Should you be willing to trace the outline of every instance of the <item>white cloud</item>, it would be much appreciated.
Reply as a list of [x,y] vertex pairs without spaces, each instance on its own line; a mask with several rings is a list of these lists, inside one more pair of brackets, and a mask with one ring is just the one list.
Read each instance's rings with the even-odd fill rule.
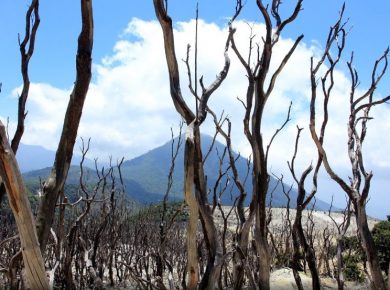
[[38,144],[51,149],[54,149],[58,142],[64,116],[71,91],[72,90],[63,90],[55,88],[48,84],[36,83],[32,83],[30,87],[29,100],[27,108],[28,112],[28,116],[26,119],[26,124],[25,135],[23,141],[30,144]]
[[5,128],[6,132],[6,133],[10,138],[13,136],[9,136],[10,135],[16,130],[16,123],[12,121],[7,117],[4,117],[0,115],[0,120]]
[[[79,136],[92,138],[91,156],[106,160],[108,156],[132,158],[170,139],[170,127],[177,126],[180,120],[170,98],[167,72],[160,25],[155,21],[145,21],[134,18],[130,22],[118,41],[114,46],[112,54],[94,64],[94,75],[87,98],[79,131]],[[310,65],[310,57],[319,55],[320,49],[317,45],[301,43],[277,81],[274,92],[267,105],[264,118],[264,136],[267,141],[285,119],[290,100],[293,100],[292,120],[274,142],[269,163],[275,173],[281,171],[288,175],[286,163],[292,156],[297,124],[304,129],[297,162],[300,170],[316,158],[316,151],[310,138],[308,126],[308,103],[310,96],[309,71]],[[64,114],[71,89],[61,90],[46,84],[31,84],[28,106],[29,112],[26,131],[23,142],[40,145],[52,149],[56,147],[61,129]],[[236,98],[245,99],[246,83],[245,72],[234,53],[230,49],[231,67],[228,77],[219,90],[211,97],[210,105],[219,114],[223,111],[231,117],[233,124],[233,138],[235,148],[247,157],[250,153],[250,148],[243,135],[242,117],[245,110]],[[335,168],[341,172],[348,172],[348,161],[346,147],[346,125],[348,118],[349,79],[342,71],[336,71],[334,92],[330,104],[330,117],[325,144]],[[227,35],[227,29],[200,20],[199,25],[198,77],[203,75],[206,86],[211,83],[224,65],[223,53]],[[390,167],[390,155],[386,154],[390,146],[387,136],[390,128],[390,110],[387,105],[373,110],[374,120],[369,122],[369,136],[365,148],[367,163],[370,167],[375,167],[381,174]],[[175,28],[175,36],[177,55],[181,73],[181,84],[185,98],[190,104],[195,103],[187,89],[188,82],[185,64],[180,60],[186,57],[187,43],[194,44],[195,21],[176,23]],[[248,53],[250,25],[241,21],[234,23],[237,30],[235,37],[237,45],[245,58]],[[274,71],[295,40],[281,38],[274,51],[271,71]],[[264,25],[256,24],[251,28],[259,43],[264,31]],[[203,132],[213,134],[214,127],[209,118],[203,126]],[[191,59],[195,48],[191,47]]]

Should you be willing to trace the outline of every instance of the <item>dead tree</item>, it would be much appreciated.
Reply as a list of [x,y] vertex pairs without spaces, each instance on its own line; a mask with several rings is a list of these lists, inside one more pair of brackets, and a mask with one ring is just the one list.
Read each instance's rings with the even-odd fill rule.
[[292,256],[293,256],[291,248],[292,242],[291,244],[292,232],[292,225],[290,209],[291,209],[291,199],[290,195],[292,188],[292,184],[287,190],[283,180],[283,174],[281,177],[277,177],[278,180],[282,187],[283,193],[287,199],[286,210],[285,216],[283,224],[281,231],[282,231],[281,239],[280,243],[284,244],[285,249],[281,254],[281,259],[284,260],[280,263],[280,266],[290,266],[293,261],[292,260]]
[[344,268],[343,255],[342,257],[343,249],[342,243],[349,227],[352,213],[351,208],[351,200],[348,200],[347,205],[343,212],[343,219],[341,223],[339,223],[332,217],[331,212],[332,202],[328,214],[335,226],[337,230],[337,236],[336,240],[337,254],[336,252],[337,260],[337,273],[336,278],[339,290],[344,290],[344,276],[343,272]]
[[232,174],[232,178],[236,187],[239,191],[239,195],[237,200],[236,211],[237,209],[238,222],[235,249],[233,256],[233,281],[234,289],[240,289],[244,283],[244,275],[246,270],[247,276],[251,276],[252,272],[248,270],[246,258],[248,254],[248,240],[250,228],[250,224],[246,223],[244,204],[247,194],[244,184],[241,180],[236,165],[236,159],[233,151],[231,139],[231,123],[229,119],[225,118],[227,125],[227,131],[222,128],[222,122],[218,120],[214,112],[210,111],[210,113],[213,117],[217,132],[225,139],[227,151],[228,152],[229,164]]
[[[227,248],[228,220],[234,209],[238,212],[237,227],[240,227],[242,219],[245,219],[244,206],[246,195],[244,183],[241,182],[236,165],[236,162],[240,156],[235,154],[232,147],[231,136],[231,122],[229,118],[222,115],[219,120],[213,110],[207,109],[212,116],[216,129],[215,137],[219,134],[225,139],[226,145],[221,155],[217,151],[219,162],[219,174],[213,189],[213,212],[217,206],[223,222],[222,235],[222,241],[223,255],[225,256],[229,254]],[[234,187],[237,187],[239,195],[235,198],[231,195],[233,204],[230,210],[224,210],[221,204],[221,196],[226,192],[228,188],[232,191]],[[240,259],[244,258],[235,250],[233,253],[233,271],[232,282],[236,284],[236,278],[234,275],[236,268],[243,269],[241,273],[244,273],[243,265],[247,262]],[[225,262],[224,275],[220,277],[219,285],[219,289],[223,289],[229,286],[228,281],[229,266]],[[228,157],[228,163],[225,169],[223,167],[224,161],[226,154]],[[235,186],[229,185],[232,178]],[[223,127],[224,123],[227,123],[227,131]],[[222,278],[224,278],[224,287],[222,284]],[[239,248],[236,244],[234,248]],[[239,279],[243,279],[242,275]]]
[[[18,122],[16,131],[11,143],[11,146],[15,154],[17,150],[24,132],[24,120],[27,114],[25,108],[30,86],[30,82],[28,72],[29,62],[33,54],[35,45],[35,41],[36,35],[40,21],[39,12],[39,0],[33,0],[26,14],[26,20],[25,35],[21,43],[19,38],[19,44],[21,56],[21,68],[23,80],[23,86],[21,95],[19,96],[18,111]],[[32,17],[32,13],[34,13],[34,17]]]
[[[163,280],[163,275],[165,267],[165,264],[170,265],[166,260],[166,241],[169,229],[172,225],[174,221],[172,218],[170,223],[167,222],[168,199],[172,188],[173,182],[173,176],[177,157],[179,153],[179,150],[182,144],[182,136],[181,132],[183,123],[180,123],[180,128],[177,140],[177,144],[175,144],[174,134],[171,128],[171,162],[167,179],[167,186],[162,203],[162,211],[160,215],[159,235],[160,245],[160,249],[156,257],[156,275]],[[179,211],[176,212],[179,213]]]
[[78,39],[78,45],[76,61],[76,67],[77,73],[75,85],[70,97],[63,125],[62,133],[56,153],[54,164],[50,175],[44,184],[42,196],[37,216],[37,225],[39,242],[42,250],[45,249],[50,230],[53,222],[56,204],[61,190],[63,189],[70,165],[84,103],[88,90],[91,77],[92,50],[93,44],[93,23],[92,0],[81,0],[82,24],[82,29]]
[[318,157],[313,175],[313,186],[310,193],[307,197],[306,194],[305,183],[306,179],[313,169],[312,165],[306,168],[299,179],[298,178],[295,171],[295,162],[297,154],[300,135],[302,128],[297,127],[298,132],[296,137],[294,154],[290,163],[288,162],[289,169],[298,188],[298,191],[296,203],[296,213],[294,222],[292,228],[292,234],[294,251],[292,267],[294,276],[298,289],[303,290],[303,286],[298,271],[299,269],[298,264],[301,253],[301,247],[303,250],[305,259],[309,267],[312,278],[312,290],[321,290],[321,285],[313,243],[308,242],[302,225],[302,214],[303,212],[314,197],[317,191],[317,185],[318,173],[322,163],[320,155]]
[[[21,246],[21,251],[23,258],[27,282],[32,289],[49,289],[49,285],[46,276],[43,258],[40,250],[34,221],[29,201],[17,162],[15,156],[22,136],[24,131],[25,107],[30,85],[28,70],[29,62],[33,54],[35,43],[35,39],[40,21],[39,12],[39,0],[33,0],[26,13],[26,18],[25,35],[21,43],[19,38],[19,44],[21,56],[21,66],[23,81],[23,87],[18,106],[18,122],[17,129],[10,146],[4,125],[0,121],[0,202],[2,196],[7,193],[10,205],[13,212],[18,229]],[[20,255],[16,254],[14,258]]]
[[[168,14],[167,7],[167,1],[159,0],[154,0],[154,6],[156,14],[163,31],[164,45],[170,84],[170,92],[175,108],[187,124],[185,147],[185,198],[190,210],[190,219],[188,224],[187,237],[188,263],[187,275],[188,279],[187,286],[188,289],[197,289],[199,280],[198,261],[196,249],[196,231],[198,220],[198,212],[202,225],[206,244],[208,251],[208,259],[206,269],[199,286],[200,289],[214,289],[218,280],[223,262],[221,244],[213,219],[211,209],[208,202],[201,147],[200,127],[206,118],[207,112],[207,103],[210,97],[218,88],[226,77],[230,66],[230,60],[227,54],[231,37],[235,31],[230,31],[226,43],[224,55],[225,55],[225,63],[223,68],[215,80],[209,87],[205,87],[202,76],[199,81],[202,91],[199,96],[196,88],[199,80],[195,79],[195,89],[192,85],[187,55],[187,65],[190,84],[188,84],[196,102],[195,114],[190,108],[183,98],[180,86],[180,79],[175,49],[172,20]],[[195,195],[191,188],[195,187]],[[238,15],[239,11],[238,9],[235,14]]]
[[[328,103],[334,83],[334,73],[336,63],[334,57],[330,52],[331,48],[337,49],[337,58],[342,53],[346,36],[343,24],[339,21],[331,29],[326,44],[325,50],[317,64],[314,64],[314,58],[311,59],[311,67],[310,71],[311,81],[310,126],[311,135],[321,157],[327,173],[340,187],[348,196],[352,203],[355,214],[359,237],[366,255],[370,271],[372,288],[376,290],[383,290],[387,289],[385,282],[380,269],[378,258],[373,239],[368,227],[366,211],[366,204],[370,189],[371,181],[373,173],[366,170],[363,158],[363,150],[362,146],[365,140],[367,132],[367,122],[372,119],[370,112],[371,108],[377,105],[382,104],[390,100],[390,96],[378,99],[374,99],[374,94],[379,83],[386,71],[388,63],[388,57],[389,49],[387,49],[381,57],[377,59],[372,70],[370,87],[361,95],[357,96],[356,89],[359,83],[358,73],[353,67],[353,54],[347,63],[351,80],[351,87],[349,97],[349,104],[350,108],[347,129],[348,136],[347,147],[351,170],[351,175],[346,183],[334,170],[329,160],[325,149],[323,145],[323,136],[328,120]],[[321,124],[321,130],[320,134],[317,133],[316,124],[317,119],[315,106],[317,101],[318,87],[318,81],[317,81],[319,70],[323,65],[326,61],[329,67],[321,78],[321,90],[324,98],[323,107],[324,118]],[[344,10],[344,6],[340,15],[340,20]]]
[[389,264],[388,272],[387,281],[387,286],[389,290],[390,288],[390,261]]
[[[39,0],[32,0],[32,1],[26,13],[25,34],[21,43],[19,37],[19,46],[21,57],[21,70],[23,81],[22,93],[19,97],[18,104],[18,121],[16,130],[13,138],[11,142],[11,147],[14,154],[16,154],[24,131],[24,121],[27,114],[25,110],[25,106],[27,101],[30,85],[30,81],[28,71],[29,66],[29,62],[33,54],[35,46],[35,41],[40,21],[39,10]],[[0,203],[1,205],[2,197],[6,194],[5,190],[5,186],[0,182]],[[0,93],[1,91],[1,82],[0,84]]]
[[269,177],[267,165],[267,159],[262,132],[262,119],[265,106],[274,89],[278,77],[303,37],[303,34],[297,38],[294,44],[286,54],[276,71],[271,74],[269,70],[273,52],[273,48],[278,41],[280,34],[287,25],[295,20],[301,10],[302,0],[298,0],[292,13],[289,17],[282,21],[279,11],[280,1],[274,0],[270,6],[270,10],[264,5],[263,1],[257,0],[257,5],[265,22],[266,28],[266,34],[263,40],[263,51],[259,52],[254,67],[251,67],[252,57],[252,38],[250,41],[250,52],[247,61],[241,54],[236,46],[234,39],[232,39],[232,47],[246,72],[248,80],[248,85],[246,93],[246,100],[242,102],[245,108],[244,125],[244,132],[251,146],[253,159],[253,167],[252,178],[253,190],[249,216],[243,226],[243,234],[238,242],[245,254],[247,246],[248,234],[248,230],[254,219],[255,223],[254,236],[259,265],[259,278],[257,282],[259,289],[264,290],[270,290],[269,280],[270,276],[270,258],[267,239],[266,212],[266,198],[268,189]]
[[32,289],[49,289],[49,285],[46,276],[43,257],[39,245],[36,232],[34,220],[28,198],[19,168],[14,154],[8,142],[4,125],[0,122],[0,181],[4,183],[10,205],[13,212],[18,229],[19,236],[21,243],[21,247],[28,286]]
[[[102,245],[103,241],[103,236],[110,235],[110,239],[114,239],[115,235],[107,229],[109,220],[115,212],[116,179],[114,175],[114,167],[110,164],[108,169],[102,168],[100,173],[96,166],[96,183],[92,186],[87,184],[85,175],[84,162],[89,149],[90,139],[87,144],[82,140],[82,158],[80,164],[80,172],[78,194],[80,196],[77,201],[71,203],[66,199],[58,206],[72,209],[67,215],[68,231],[63,242],[61,240],[61,233],[57,234],[56,242],[60,247],[60,254],[56,256],[57,262],[60,262],[60,270],[58,274],[59,280],[67,289],[77,289],[83,286],[88,285],[95,289],[103,289],[103,274],[97,262],[97,257],[100,253],[99,252],[107,249],[108,245]],[[118,175],[121,175],[121,170],[123,159],[117,164]],[[63,233],[64,229],[64,224],[60,222],[59,228]],[[74,221],[70,220],[72,215],[74,215]],[[110,257],[106,254],[105,261]],[[88,277],[85,277],[85,272]]]

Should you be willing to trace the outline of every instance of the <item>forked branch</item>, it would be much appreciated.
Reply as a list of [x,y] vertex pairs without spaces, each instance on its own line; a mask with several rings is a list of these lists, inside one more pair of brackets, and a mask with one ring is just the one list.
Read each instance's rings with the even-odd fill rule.
[[26,14],[25,36],[21,43],[19,38],[19,43],[21,58],[21,69],[23,81],[23,86],[21,95],[19,96],[18,105],[18,122],[16,131],[11,143],[11,148],[16,155],[20,141],[24,132],[24,121],[27,114],[25,108],[29,92],[30,84],[29,73],[28,75],[29,62],[32,56],[34,51],[36,35],[39,25],[40,21],[39,10],[39,0],[33,0]]

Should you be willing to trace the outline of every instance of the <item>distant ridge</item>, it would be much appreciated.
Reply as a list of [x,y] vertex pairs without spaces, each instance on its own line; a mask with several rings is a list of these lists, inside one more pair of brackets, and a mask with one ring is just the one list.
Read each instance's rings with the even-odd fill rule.
[[[167,142],[163,145],[155,148],[146,153],[135,158],[124,162],[122,166],[122,175],[124,179],[125,189],[128,196],[137,201],[145,204],[161,202],[167,187],[167,179],[171,162],[171,152],[172,140]],[[38,146],[23,145],[17,157],[18,157],[27,184],[31,189],[36,188],[39,178],[45,179],[49,175],[52,163],[54,159],[54,152],[42,148]],[[213,149],[209,155],[204,165],[208,186],[210,190],[209,200],[211,201],[214,185],[218,177],[220,163],[218,154],[222,154],[225,147],[222,143],[215,141]],[[175,165],[175,169],[173,177],[173,185],[169,197],[170,200],[183,200],[184,147],[184,143],[180,149]],[[287,203],[287,199],[282,190],[282,187],[275,178],[270,177],[269,192],[267,199],[267,205],[269,203],[272,190],[272,207],[286,207]],[[231,206],[238,195],[238,190],[230,180],[231,187],[220,198],[222,204]],[[241,180],[244,181],[248,170],[247,160],[237,155],[236,165]],[[79,177],[80,171],[79,166],[71,166],[66,184],[78,185]],[[212,144],[213,138],[207,135],[202,135],[202,150],[204,154],[208,151],[209,146]],[[249,177],[244,185],[248,195],[245,203],[246,207],[251,202],[252,186],[250,178]],[[95,171],[87,167],[93,165],[93,161],[88,161],[86,170],[90,183],[96,182],[96,178]],[[320,210],[328,210],[330,205],[318,199],[315,204],[315,209]],[[296,204],[297,191],[293,188],[290,193],[291,202],[290,206],[294,208]],[[27,172],[29,168],[35,168],[38,166],[43,166],[38,170]],[[221,186],[228,182],[225,176],[220,183]],[[227,159],[221,167],[225,168],[229,165]],[[77,156],[72,163],[77,165]],[[179,141],[177,136],[174,140],[175,144]]]
[[16,155],[21,172],[25,172],[35,170],[41,169],[52,165],[54,161],[55,152],[46,149],[40,146],[32,145],[20,144],[18,151]]
[[[163,193],[165,191],[169,169],[171,162],[171,148],[172,140],[136,158],[124,162],[122,170],[125,176],[131,178],[141,184],[146,191]],[[204,166],[209,188],[212,189],[218,177],[219,163],[218,153],[221,154],[226,146],[215,140],[214,148],[205,163]],[[176,198],[182,198],[184,163],[184,143],[180,149],[175,165],[174,178],[172,189],[172,196]],[[275,178],[270,177],[269,191],[267,204],[269,202],[270,194],[273,189],[272,200],[272,207],[286,207],[287,203],[287,199],[282,190],[282,187]],[[236,154],[237,158],[236,165],[241,180],[243,181],[247,173],[247,159],[240,157]],[[221,198],[221,202],[226,205],[232,205],[235,198],[238,194],[237,190],[234,186],[231,192],[227,191]],[[205,155],[213,141],[211,136],[202,134],[202,150]],[[245,205],[249,205],[251,199],[252,187],[250,177],[245,184],[245,188],[248,194]],[[316,199],[315,209],[322,210],[328,210],[330,205],[318,199]],[[295,207],[297,192],[294,188],[290,191],[291,207]],[[223,163],[223,168],[228,167],[228,160]],[[227,181],[225,177],[220,184],[222,185]],[[179,141],[177,136],[174,140],[175,144]]]
[[[24,173],[30,171],[37,170],[48,167],[52,166],[54,162],[55,156],[55,152],[51,150],[45,149],[44,147],[35,145],[20,144],[19,148],[16,155],[21,172]],[[72,165],[77,165],[81,162],[81,157],[75,153],[72,159]],[[88,167],[94,168],[94,161],[90,160],[91,159],[86,159],[84,164]]]

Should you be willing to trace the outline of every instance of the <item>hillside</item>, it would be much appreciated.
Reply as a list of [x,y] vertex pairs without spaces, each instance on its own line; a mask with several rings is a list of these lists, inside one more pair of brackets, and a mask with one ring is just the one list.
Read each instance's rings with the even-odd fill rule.
[[[122,166],[122,172],[125,188],[127,195],[133,199],[143,203],[155,203],[161,201],[166,190],[168,173],[171,165],[171,154],[172,140],[163,145],[152,150],[138,157],[124,162]],[[219,155],[221,155],[224,149],[224,145],[220,142],[216,141],[204,165],[209,189],[212,192],[218,178],[218,174],[220,165]],[[173,184],[170,196],[170,200],[181,200],[182,198],[184,163],[184,145],[180,147],[178,156],[176,160],[174,173]],[[282,187],[275,178],[270,177],[270,182],[268,198],[267,204],[271,196],[270,192],[272,191],[272,207],[285,207],[287,204],[287,199],[282,190]],[[39,183],[39,178],[44,179],[49,175],[50,167],[25,173],[24,177],[29,188],[35,188]],[[227,205],[232,205],[238,194],[237,188],[231,182],[227,190],[221,197],[222,204]],[[245,180],[248,170],[247,160],[236,155],[237,159],[236,164],[241,180]],[[80,172],[79,166],[72,166],[69,172],[67,184],[78,185]],[[202,150],[205,155],[212,143],[212,137],[206,135],[202,135]],[[93,183],[97,181],[95,171],[86,167],[85,174],[87,183]],[[245,205],[248,206],[251,199],[252,185],[249,177],[245,184],[248,195]],[[328,210],[329,205],[321,200],[317,200],[314,208],[320,210]],[[291,207],[295,207],[297,191],[293,188],[290,193],[291,201]],[[228,181],[225,176],[221,181],[220,187]],[[222,165],[223,169],[227,168],[228,162],[225,160]],[[173,140],[177,144],[178,138]]]
[[[21,143],[18,150],[16,157],[18,161],[19,167],[22,173],[25,173],[31,171],[40,170],[44,168],[52,166],[55,158],[55,152],[44,148],[41,146],[33,145],[29,145]],[[81,158],[79,153],[75,153],[72,159],[72,164],[77,166],[80,162]],[[86,158],[84,164],[89,167],[94,168],[94,161]]]
[[[125,176],[134,180],[141,184],[146,191],[151,192],[165,192],[167,181],[167,177],[171,162],[171,140],[163,145],[152,150],[134,159],[124,162],[122,170]],[[218,177],[220,162],[217,154],[222,154],[225,146],[217,140],[205,163],[205,173],[207,178],[208,186],[212,191]],[[183,187],[184,157],[184,143],[180,149],[175,165],[174,180],[172,190],[172,196],[177,198],[181,196]],[[270,177],[269,193],[273,190],[272,207],[285,207],[287,204],[287,199],[282,190],[282,186],[278,184],[276,178]],[[236,164],[239,174],[241,180],[244,180],[248,170],[247,165],[247,159],[236,155],[237,159]],[[222,203],[226,205],[231,205],[238,194],[237,188],[232,187],[231,193],[228,189],[221,198]],[[212,137],[207,135],[202,135],[202,151],[204,155],[208,152],[209,148],[212,143]],[[248,196],[245,205],[249,205],[251,199],[252,185],[249,177],[245,185]],[[321,200],[317,200],[315,207],[320,210],[327,210],[330,206]],[[293,189],[290,194],[291,198],[291,206],[294,207],[296,203],[297,190]],[[229,163],[225,160],[222,167],[226,169]],[[225,184],[227,178],[223,178],[221,184]],[[177,144],[178,138],[173,140]],[[268,194],[268,202],[271,195]]]
[[[154,203],[160,200],[160,196],[161,195],[145,191],[142,186],[133,180],[125,178],[123,180],[126,193],[128,197],[132,200],[143,204],[147,204]],[[47,167],[42,169],[28,172],[23,174],[26,186],[30,192],[35,193],[39,190],[39,181],[42,180],[43,181],[49,176],[51,168]],[[80,180],[80,166],[71,166],[69,170],[68,176],[65,187],[65,191],[67,192],[68,196],[75,196]],[[85,167],[84,170],[84,182],[88,185],[94,185],[98,180],[95,170]],[[117,182],[117,186],[121,186]]]

